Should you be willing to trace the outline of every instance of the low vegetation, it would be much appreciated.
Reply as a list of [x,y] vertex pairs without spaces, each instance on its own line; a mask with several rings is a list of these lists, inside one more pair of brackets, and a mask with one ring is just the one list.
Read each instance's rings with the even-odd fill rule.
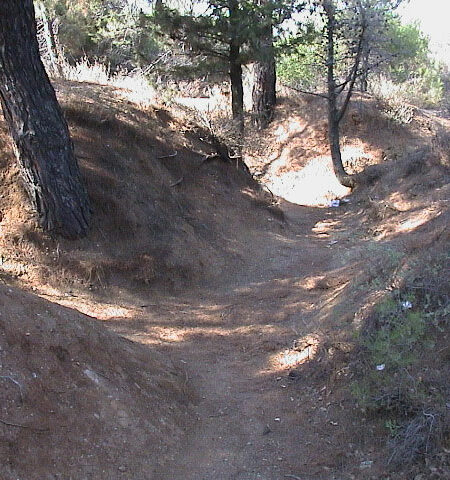
[[[354,365],[355,379],[351,386],[351,390],[360,408],[365,412],[384,424],[388,434],[390,452],[387,462],[391,469],[395,470],[408,468],[418,461],[423,461],[442,472],[448,467],[439,448],[449,440],[448,388],[450,377],[448,366],[448,345],[441,338],[448,330],[448,322],[450,311],[449,257],[447,252],[419,256],[416,261],[406,257],[396,257],[397,272],[388,284],[398,284],[397,288],[385,290],[380,300],[375,302],[371,312],[366,318],[357,338],[358,354]],[[378,286],[386,283],[386,278],[377,276]],[[447,363],[442,372],[441,367]]]

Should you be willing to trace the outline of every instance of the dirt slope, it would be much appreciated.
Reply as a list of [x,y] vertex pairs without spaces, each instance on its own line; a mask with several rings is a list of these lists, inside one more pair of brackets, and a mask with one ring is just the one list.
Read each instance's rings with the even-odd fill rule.
[[[326,205],[333,199],[342,197],[349,194],[350,190],[339,184],[333,172],[327,141],[326,103],[321,99],[304,95],[294,95],[287,89],[281,95],[274,120],[262,138],[250,135],[249,146],[249,154],[246,159],[257,176],[276,194],[294,203],[313,206]],[[374,99],[367,95],[356,95],[341,125],[342,158],[347,171],[351,173],[362,172],[366,167],[404,159],[408,154],[433,145],[441,150],[442,162],[450,165],[448,136],[449,122],[420,111],[415,112],[414,118],[410,124],[399,124],[387,117],[382,108]],[[251,138],[257,138],[256,142],[252,142]]]
[[[0,451],[4,478],[117,478],[159,480],[277,480],[288,478],[307,480],[358,479],[447,478],[448,464],[443,451],[429,464],[390,471],[385,461],[389,455],[384,419],[371,418],[359,408],[349,389],[355,373],[355,337],[373,306],[391,290],[399,268],[422,262],[429,251],[441,255],[448,244],[448,177],[445,121],[441,140],[433,122],[426,125],[420,113],[412,125],[396,128],[378,116],[374,103],[367,99],[345,121],[346,144],[354,153],[354,171],[365,169],[364,183],[339,208],[306,207],[280,200],[278,207],[240,169],[220,161],[203,162],[210,150],[194,125],[187,124],[160,106],[143,110],[118,98],[118,92],[106,87],[68,83],[57,85],[94,206],[94,226],[88,238],[74,243],[52,239],[36,229],[17,181],[6,131],[1,135],[1,278],[7,285],[0,290],[2,414]],[[319,186],[318,172],[328,172],[321,107],[304,99],[283,99],[273,125],[255,147],[250,164],[268,184],[314,162],[302,181],[322,190],[306,199],[295,192],[290,200],[325,205],[329,199],[345,195],[329,183]],[[437,329],[433,354],[423,352],[421,370],[413,373],[430,379],[432,388],[445,390],[449,331]],[[289,194],[298,187],[297,180],[281,181],[279,193]],[[45,300],[16,290],[12,284],[38,292]],[[104,322],[83,316],[76,309]]]
[[97,320],[10,287],[0,286],[0,406],[0,475],[2,479],[87,478],[109,479],[124,478],[149,478],[155,466],[167,460],[167,451],[180,439],[185,418],[185,406],[189,398],[184,376],[169,360],[137,344],[119,337],[108,331]]
[[[279,225],[265,196],[255,190],[255,182],[241,171],[219,160],[205,161],[205,155],[212,152],[212,147],[200,140],[201,134],[194,125],[183,124],[162,107],[150,107],[144,110],[118,96],[117,90],[105,86],[77,84],[60,84],[60,99],[69,123],[81,169],[86,181],[94,212],[92,231],[85,240],[74,242],[53,239],[37,230],[20,187],[9,140],[4,124],[0,124],[2,144],[1,168],[2,176],[0,206],[2,214],[2,237],[0,241],[5,265],[13,276],[19,275],[24,282],[63,286],[68,290],[110,287],[121,289],[138,288],[154,285],[160,288],[171,289],[194,285],[200,282],[222,282],[222,276],[241,266],[241,256],[250,252],[250,246],[245,253],[240,244],[249,231]],[[266,209],[266,215],[253,215],[261,209]],[[249,228],[244,230],[240,226],[244,224]]]

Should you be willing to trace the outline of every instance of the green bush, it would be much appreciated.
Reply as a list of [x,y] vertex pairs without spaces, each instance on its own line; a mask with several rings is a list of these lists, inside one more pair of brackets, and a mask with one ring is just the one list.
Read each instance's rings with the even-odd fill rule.
[[319,47],[316,43],[297,45],[294,50],[285,53],[280,56],[277,63],[277,74],[279,79],[285,84],[297,88],[309,91],[315,91],[319,85],[323,85],[326,74],[324,66],[318,60]]
[[105,2],[98,0],[88,0],[80,2],[68,2],[64,0],[41,0],[46,17],[59,25],[58,38],[66,56],[71,63],[75,63],[86,57],[91,62],[98,60],[107,65],[114,71],[126,68],[130,70],[136,67],[144,67],[153,61],[161,50],[154,31],[152,17],[144,13],[131,3],[124,0],[112,0]]
[[450,289],[449,256],[447,252],[431,251],[409,262],[409,266],[398,273],[402,286],[401,290],[393,290],[372,311],[358,335],[359,353],[353,369],[355,377],[351,390],[360,407],[383,422],[388,434],[390,454],[386,461],[391,468],[403,470],[420,459],[430,460],[439,457],[438,452],[448,434],[448,374],[441,364],[446,360],[435,353],[436,347],[448,333],[450,306],[448,293]]
[[421,31],[419,25],[415,23],[403,25],[399,19],[394,17],[389,21],[387,36],[391,39],[387,48],[387,55],[392,59],[387,65],[391,78],[397,83],[401,83],[410,79],[412,74],[415,75],[425,66],[430,62],[429,57],[429,39]]
[[443,67],[431,57],[429,46],[429,38],[422,32],[416,23],[403,25],[397,17],[389,20],[387,35],[390,40],[384,55],[387,60],[380,68],[377,76],[371,78],[371,91],[388,103],[390,111],[395,121],[397,116],[401,121],[404,116],[401,111],[401,105],[409,104],[419,107],[430,107],[438,105],[443,99],[444,93],[443,77],[444,73]]
[[365,367],[360,379],[352,385],[352,390],[358,401],[362,407],[377,410],[395,411],[406,415],[415,407],[420,396],[420,389],[415,379],[408,373],[408,369],[416,364],[419,360],[421,350],[433,347],[425,335],[427,324],[425,314],[421,311],[411,310],[409,306],[414,304],[414,298],[410,295],[401,295],[397,293],[383,300],[376,308],[371,319],[371,326],[369,330],[361,334],[360,343],[362,348]]

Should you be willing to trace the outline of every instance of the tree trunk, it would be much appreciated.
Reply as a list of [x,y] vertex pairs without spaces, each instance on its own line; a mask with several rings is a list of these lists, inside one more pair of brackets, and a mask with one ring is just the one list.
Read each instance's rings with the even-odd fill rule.
[[232,115],[238,134],[241,135],[244,130],[244,104],[243,93],[242,70],[242,66],[239,59],[239,46],[230,45],[230,76],[232,100]]
[[362,66],[361,69],[362,71],[360,77],[360,88],[361,92],[366,93],[368,89],[368,85],[369,65],[369,60],[370,52],[368,48],[364,48],[364,50],[362,53],[362,58],[361,62]]
[[[262,37],[259,43],[259,53],[260,57],[254,65],[254,80],[252,92],[253,114],[253,119],[255,126],[259,129],[266,128],[272,119],[276,102],[276,68],[274,55],[273,38],[273,28],[270,19],[264,18],[261,20],[268,23],[266,27],[265,25]],[[261,3],[267,3],[267,0],[260,0]]]
[[39,55],[36,33],[35,13],[32,0],[3,0],[0,18],[0,98],[5,118],[15,143],[16,153],[26,187],[33,205],[37,212],[40,225],[46,230],[73,239],[86,235],[90,216],[89,200],[81,179],[67,125]]
[[334,78],[331,82],[329,74],[328,83],[328,133],[331,157],[332,157],[333,168],[336,176],[341,184],[348,187],[354,187],[353,183],[349,176],[345,171],[342,160],[340,145],[339,114],[337,107],[337,99]]
[[273,118],[274,110],[276,103],[276,75],[275,62],[273,52],[273,45],[262,48],[266,51],[262,53],[267,56],[262,60],[254,63],[254,81],[252,93],[253,109],[253,116],[255,125],[260,129],[266,128]]
[[337,105],[337,87],[334,72],[335,54],[334,41],[335,25],[334,6],[331,1],[324,1],[323,5],[327,16],[327,90],[328,112],[328,132],[330,149],[334,171],[337,178],[342,185],[352,188],[354,187],[354,181],[345,171],[342,160],[340,145],[340,136],[339,125],[341,118]]
[[229,0],[230,28],[229,57],[229,72],[231,85],[232,103],[232,111],[233,121],[239,137],[242,136],[244,129],[244,99],[242,75],[242,65],[240,55],[240,51],[241,45],[238,39],[239,35],[238,29],[240,28],[239,8],[239,4],[237,0]]
[[328,130],[328,134],[333,167],[336,177],[342,185],[352,188],[355,186],[353,178],[349,175],[346,172],[343,165],[340,146],[340,140],[339,123],[336,119],[336,110],[331,106],[329,101]]
[[41,58],[47,69],[48,73],[52,76],[56,75],[62,78],[63,74],[62,68],[58,56],[57,41],[55,37],[54,26],[52,20],[49,19],[45,5],[40,2],[36,2],[35,7],[37,18],[37,35],[40,54]]

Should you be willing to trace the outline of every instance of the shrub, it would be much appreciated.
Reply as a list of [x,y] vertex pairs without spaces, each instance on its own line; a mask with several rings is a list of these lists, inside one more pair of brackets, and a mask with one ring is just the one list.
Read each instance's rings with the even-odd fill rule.
[[378,100],[385,115],[394,122],[400,124],[407,124],[411,122],[414,116],[414,107],[427,107],[436,106],[443,100],[443,85],[439,77],[435,76],[415,78],[401,83],[396,83],[391,79],[384,75],[379,75],[375,77],[372,77],[369,83],[369,90]]
[[320,46],[316,44],[312,43],[310,44],[303,44],[299,45],[293,50],[280,56],[277,63],[277,74],[279,79],[285,84],[294,87],[309,91],[316,91],[318,86],[325,85],[324,80],[326,77],[324,66],[319,62],[318,57]]
[[426,322],[423,312],[409,310],[405,305],[412,304],[412,296],[402,297],[398,293],[393,297],[387,298],[377,306],[372,316],[370,330],[363,333],[360,342],[365,360],[364,377],[357,383],[353,385],[353,391],[362,407],[376,410],[383,409],[387,411],[394,411],[403,415],[407,415],[415,408],[417,389],[416,381],[406,373],[408,368],[414,365],[418,358],[417,352],[427,347],[424,337]]
[[448,375],[442,367],[442,359],[435,354],[436,347],[448,330],[448,320],[450,311],[449,296],[449,257],[447,253],[429,252],[401,272],[403,280],[401,289],[391,291],[373,310],[366,319],[365,325],[359,334],[360,355],[354,367],[356,378],[351,387],[352,392],[361,408],[381,418],[390,436],[389,444],[391,451],[387,463],[393,468],[403,468],[421,458],[429,459],[448,433],[448,408],[445,403],[448,392]]
[[392,17],[388,24],[387,33],[390,40],[383,54],[387,60],[380,66],[378,76],[372,77],[370,87],[371,91],[387,104],[390,115],[401,123],[408,123],[412,117],[408,105],[413,105],[417,107],[430,107],[437,106],[444,98],[443,67],[431,57],[429,47],[429,38],[424,35],[417,24],[402,25],[398,18]]

